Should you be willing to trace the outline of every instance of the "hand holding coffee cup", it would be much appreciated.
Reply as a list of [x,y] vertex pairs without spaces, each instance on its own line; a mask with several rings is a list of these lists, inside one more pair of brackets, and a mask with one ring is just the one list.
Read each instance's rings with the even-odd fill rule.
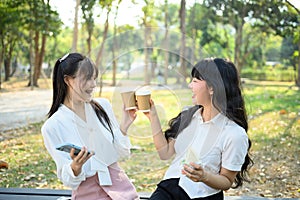
[[136,100],[137,98],[137,103],[139,111],[144,112],[149,112],[150,110],[150,102],[151,92],[148,90],[139,90],[135,92]]

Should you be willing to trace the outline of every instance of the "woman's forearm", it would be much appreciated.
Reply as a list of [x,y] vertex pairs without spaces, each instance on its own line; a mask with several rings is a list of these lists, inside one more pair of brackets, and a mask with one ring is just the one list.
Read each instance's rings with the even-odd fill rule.
[[169,143],[166,139],[162,131],[161,125],[158,117],[157,114],[150,116],[151,127],[154,143],[157,151],[159,155],[162,160],[166,160],[170,158],[174,153],[173,147],[172,149],[173,144],[169,144]]
[[223,190],[228,190],[232,186],[232,182],[229,179],[229,178],[223,175],[217,174],[207,173],[206,176],[202,182],[211,187],[216,189]]
[[182,168],[182,173],[195,182],[202,182],[211,187],[216,189],[223,190],[227,190],[231,187],[238,172],[234,171],[227,170],[227,169],[222,167],[220,171],[220,174],[214,174],[204,169],[201,165],[191,162],[190,165],[184,165],[183,170]]

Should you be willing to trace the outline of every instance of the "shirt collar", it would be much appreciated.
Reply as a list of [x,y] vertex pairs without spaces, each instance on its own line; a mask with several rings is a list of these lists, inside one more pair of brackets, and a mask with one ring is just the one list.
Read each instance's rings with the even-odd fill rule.
[[198,109],[194,114],[192,118],[194,118],[200,121],[201,124],[210,124],[210,123],[214,125],[220,129],[222,129],[227,122],[228,118],[222,113],[219,113],[215,116],[209,121],[203,122],[203,118],[201,114],[201,112],[203,108],[202,107]]
[[63,113],[64,117],[70,118],[72,121],[73,122],[77,125],[82,126],[80,127],[84,127],[86,126],[86,122],[84,121],[78,116],[69,108],[63,104],[61,104],[59,108]]

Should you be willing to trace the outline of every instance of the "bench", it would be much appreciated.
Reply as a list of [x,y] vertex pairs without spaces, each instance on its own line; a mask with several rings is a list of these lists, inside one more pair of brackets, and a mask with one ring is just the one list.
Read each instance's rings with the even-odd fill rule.
[[[48,189],[44,189],[24,188],[0,188],[0,200],[59,200],[65,200],[70,199],[71,195],[71,190],[66,190]],[[140,199],[149,199],[150,193],[139,193],[140,197]]]
[[[49,189],[45,189],[23,188],[0,188],[0,200],[65,200],[70,199],[71,195],[71,190],[65,190]],[[299,200],[299,198],[266,198],[260,197],[240,196],[225,196],[225,200]],[[141,200],[148,199],[150,199],[149,198],[151,194],[146,192],[140,192],[139,195]]]

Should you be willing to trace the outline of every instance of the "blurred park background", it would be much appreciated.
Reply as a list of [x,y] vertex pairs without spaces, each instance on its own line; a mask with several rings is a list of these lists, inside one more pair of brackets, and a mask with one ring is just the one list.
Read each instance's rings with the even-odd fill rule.
[[[2,83],[11,79],[22,78],[28,80],[28,86],[38,87],[40,78],[50,77],[52,69],[56,60],[69,52],[80,52],[91,57],[104,75],[111,74],[110,84],[117,85],[117,74],[129,75],[140,70],[141,77],[147,85],[160,71],[163,76],[163,83],[168,84],[169,77],[176,77],[176,82],[184,84],[189,76],[189,71],[194,63],[204,57],[227,57],[235,63],[243,78],[259,80],[294,81],[300,86],[299,53],[300,42],[299,11],[300,5],[299,1],[285,0],[253,0],[249,1],[237,0],[196,0],[182,1],[166,0],[162,1],[148,0],[107,0],[103,1],[89,0],[67,0],[63,1],[51,0],[0,0],[0,23],[1,27],[0,36],[1,41],[0,52],[1,88],[5,89]],[[103,83],[100,76],[99,84]]]
[[[51,97],[51,73],[56,60],[69,52],[80,52],[92,58],[101,72],[95,97],[101,96],[110,99],[118,119],[122,103],[120,99],[119,88],[126,87],[148,86],[152,91],[152,97],[157,104],[163,126],[167,128],[167,121],[176,115],[184,106],[191,105],[191,94],[187,87],[190,71],[195,62],[206,57],[221,57],[231,59],[240,71],[250,125],[249,136],[253,141],[253,155],[255,164],[251,171],[251,182],[237,190],[229,190],[225,195],[249,195],[267,197],[300,197],[300,141],[300,71],[299,67],[300,59],[299,53],[300,47],[300,1],[284,0],[163,0],[63,0],[0,0],[0,98],[4,98],[4,94],[18,94],[18,91],[49,91]],[[44,147],[40,132],[41,124],[45,118],[41,118],[39,122],[32,122],[23,127],[0,130],[0,160],[9,164],[0,169],[0,187],[24,187],[65,189],[57,179],[54,164]],[[152,142],[149,125],[143,114],[139,113],[138,119],[129,131],[131,140],[134,146],[131,158],[120,162],[139,191],[153,191],[168,166],[168,162],[159,160]],[[0,118],[5,115],[0,113]]]

